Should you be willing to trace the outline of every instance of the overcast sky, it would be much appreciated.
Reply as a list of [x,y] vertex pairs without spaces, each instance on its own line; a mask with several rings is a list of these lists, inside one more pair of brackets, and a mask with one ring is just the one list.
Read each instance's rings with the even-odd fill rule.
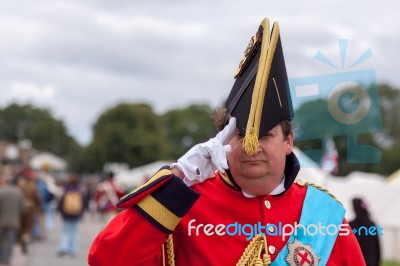
[[[145,102],[151,104],[157,113],[162,113],[169,109],[184,107],[191,103],[207,103],[214,107],[225,100],[234,81],[233,76],[247,44],[264,16],[279,23],[289,79],[344,71],[360,56],[369,49],[374,55],[351,70],[374,69],[379,82],[386,82],[396,87],[400,87],[399,62],[400,32],[399,3],[387,0],[379,1],[333,1],[207,0],[142,0],[117,1],[95,0],[8,1],[0,0],[0,104],[2,108],[12,102],[29,103],[52,110],[55,117],[64,121],[70,133],[82,144],[87,144],[91,138],[91,127],[100,113],[120,102]],[[348,44],[345,64],[342,69],[338,39],[348,39]],[[332,63],[340,67],[336,70],[315,59],[317,52],[324,54]]]

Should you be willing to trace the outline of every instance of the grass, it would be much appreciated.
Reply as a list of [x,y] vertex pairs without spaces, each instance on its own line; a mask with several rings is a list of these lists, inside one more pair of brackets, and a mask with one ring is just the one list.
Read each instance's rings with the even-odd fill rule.
[[384,261],[386,262],[381,263],[381,266],[400,266],[400,262]]

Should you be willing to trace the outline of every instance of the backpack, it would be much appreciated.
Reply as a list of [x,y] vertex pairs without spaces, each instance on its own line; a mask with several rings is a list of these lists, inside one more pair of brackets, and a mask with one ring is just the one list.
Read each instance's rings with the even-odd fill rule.
[[82,212],[83,206],[83,200],[80,191],[67,191],[64,196],[64,198],[62,206],[62,210],[65,214],[70,215],[78,215]]

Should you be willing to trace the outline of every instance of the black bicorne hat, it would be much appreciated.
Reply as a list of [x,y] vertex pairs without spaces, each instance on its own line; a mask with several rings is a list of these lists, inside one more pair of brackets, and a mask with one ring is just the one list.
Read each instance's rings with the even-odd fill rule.
[[280,122],[284,120],[291,120],[293,117],[293,111],[285,64],[282,47],[278,23],[275,22],[270,33],[269,19],[265,18],[261,23],[256,33],[251,39],[245,51],[235,76],[236,80],[226,102],[226,106],[231,115],[237,119],[237,126],[244,137],[243,143],[245,152],[250,155],[255,154],[258,144],[258,138],[263,136]]

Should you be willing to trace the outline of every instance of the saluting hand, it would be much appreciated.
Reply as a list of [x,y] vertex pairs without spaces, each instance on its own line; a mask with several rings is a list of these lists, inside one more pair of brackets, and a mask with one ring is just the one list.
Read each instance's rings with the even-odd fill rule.
[[[185,183],[189,186],[202,182],[212,176],[216,170],[223,172],[228,169],[228,165],[226,157],[226,154],[231,151],[231,147],[228,143],[234,135],[236,131],[236,118],[232,117],[229,121],[228,125],[213,138],[212,138],[206,142],[195,145],[175,163],[171,165],[171,169],[173,169],[173,173],[182,178]],[[181,172],[174,171],[174,168],[178,168]]]

